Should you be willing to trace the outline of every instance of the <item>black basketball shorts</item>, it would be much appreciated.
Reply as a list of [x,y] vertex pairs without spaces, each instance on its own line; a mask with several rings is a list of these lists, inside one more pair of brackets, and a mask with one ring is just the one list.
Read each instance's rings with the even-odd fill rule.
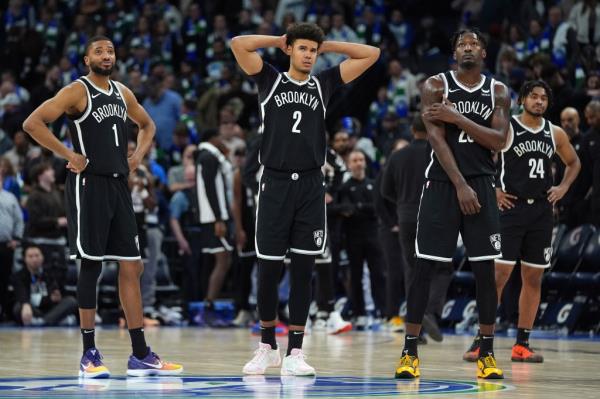
[[118,177],[88,174],[84,172],[80,174],[68,173],[65,190],[65,200],[67,208],[68,229],[70,252],[71,259],[110,260],[140,260],[139,240],[136,221],[133,209],[131,195],[128,185],[127,177],[118,175]]
[[214,231],[215,223],[205,223],[201,225],[201,239],[202,251],[203,253],[214,254],[224,252],[229,252],[233,251],[233,246],[231,242],[229,229],[224,237],[220,238],[216,236]]
[[520,259],[522,266],[545,268],[550,266],[552,251],[551,240],[552,242],[553,215],[552,206],[546,198],[540,199],[519,199],[515,201],[515,207],[500,212],[500,222],[502,238],[502,258],[496,261],[500,264],[514,265]]
[[276,171],[265,168],[260,182],[257,206],[256,231],[255,240],[257,257],[270,260],[284,260],[287,250],[296,253],[310,255],[319,255],[323,253],[327,237],[325,203],[325,186],[323,174],[320,169],[304,172],[284,172]]
[[461,212],[455,187],[451,182],[427,180],[424,184],[419,208],[415,251],[418,258],[450,262],[455,254],[459,231],[465,245],[469,261],[481,261],[499,258],[501,254],[501,241],[498,211],[493,180],[491,176],[482,176],[468,179],[467,183],[476,192],[479,202],[482,207],[478,214],[472,215],[465,215]]

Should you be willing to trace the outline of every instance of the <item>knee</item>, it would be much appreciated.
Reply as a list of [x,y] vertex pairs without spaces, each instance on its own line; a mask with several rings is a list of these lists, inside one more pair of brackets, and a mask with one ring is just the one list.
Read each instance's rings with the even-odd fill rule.
[[135,262],[121,262],[119,269],[119,278],[132,279],[139,280],[144,270],[144,264],[140,261]]
[[522,273],[522,281],[523,285],[530,289],[540,289],[541,285],[543,273],[543,269],[538,270],[536,269],[534,270],[527,270]]

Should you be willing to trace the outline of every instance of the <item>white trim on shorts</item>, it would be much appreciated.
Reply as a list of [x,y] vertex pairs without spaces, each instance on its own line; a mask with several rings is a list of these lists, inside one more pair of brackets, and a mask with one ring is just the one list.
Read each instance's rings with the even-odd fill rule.
[[476,257],[468,257],[468,260],[471,261],[480,261],[487,260],[498,259],[502,257],[502,254],[498,254],[496,255],[488,255]]
[[501,259],[495,259],[495,263],[499,263],[508,266],[513,266],[515,265],[517,261],[515,260],[507,260],[499,258]]
[[521,260],[521,265],[524,266],[541,269],[545,269],[550,267],[550,263],[544,264],[537,264],[528,262]]

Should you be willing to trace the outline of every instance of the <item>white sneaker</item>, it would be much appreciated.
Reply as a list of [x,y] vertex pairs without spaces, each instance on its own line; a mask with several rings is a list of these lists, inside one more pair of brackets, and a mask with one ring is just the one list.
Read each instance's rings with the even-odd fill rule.
[[327,334],[338,334],[346,332],[352,330],[352,323],[344,320],[339,312],[335,311],[330,313],[327,322]]
[[264,374],[267,368],[272,367],[279,367],[281,364],[281,358],[279,348],[273,350],[269,344],[259,343],[259,348],[255,352],[254,356],[243,368],[243,374],[260,375]]
[[329,315],[327,312],[319,311],[316,315],[316,319],[312,327],[314,331],[318,332],[325,331],[326,331],[327,327],[327,319]]
[[369,321],[367,316],[358,316],[354,324],[355,328],[359,331],[363,331],[367,329],[369,324]]
[[284,357],[281,367],[281,375],[286,376],[311,376],[316,375],[315,369],[309,365],[305,361],[305,357],[306,358],[301,349],[294,348],[289,356]]
[[235,319],[232,322],[232,324],[238,327],[246,327],[250,324],[249,323],[253,321],[252,313],[246,310],[240,310],[237,315]]

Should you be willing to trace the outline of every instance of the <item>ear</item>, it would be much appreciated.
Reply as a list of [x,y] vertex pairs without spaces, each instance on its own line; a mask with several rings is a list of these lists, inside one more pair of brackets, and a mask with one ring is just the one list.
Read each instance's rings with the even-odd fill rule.
[[456,51],[454,51],[453,54],[453,60],[457,61],[455,60],[457,60],[456,54]]
[[84,64],[87,66],[89,66],[89,58],[86,54],[86,56],[84,56]]
[[485,49],[484,50],[483,48],[481,55],[483,60],[484,58],[485,60],[487,53]]
[[292,52],[293,46],[289,44],[286,45],[285,53],[289,56],[290,56]]

